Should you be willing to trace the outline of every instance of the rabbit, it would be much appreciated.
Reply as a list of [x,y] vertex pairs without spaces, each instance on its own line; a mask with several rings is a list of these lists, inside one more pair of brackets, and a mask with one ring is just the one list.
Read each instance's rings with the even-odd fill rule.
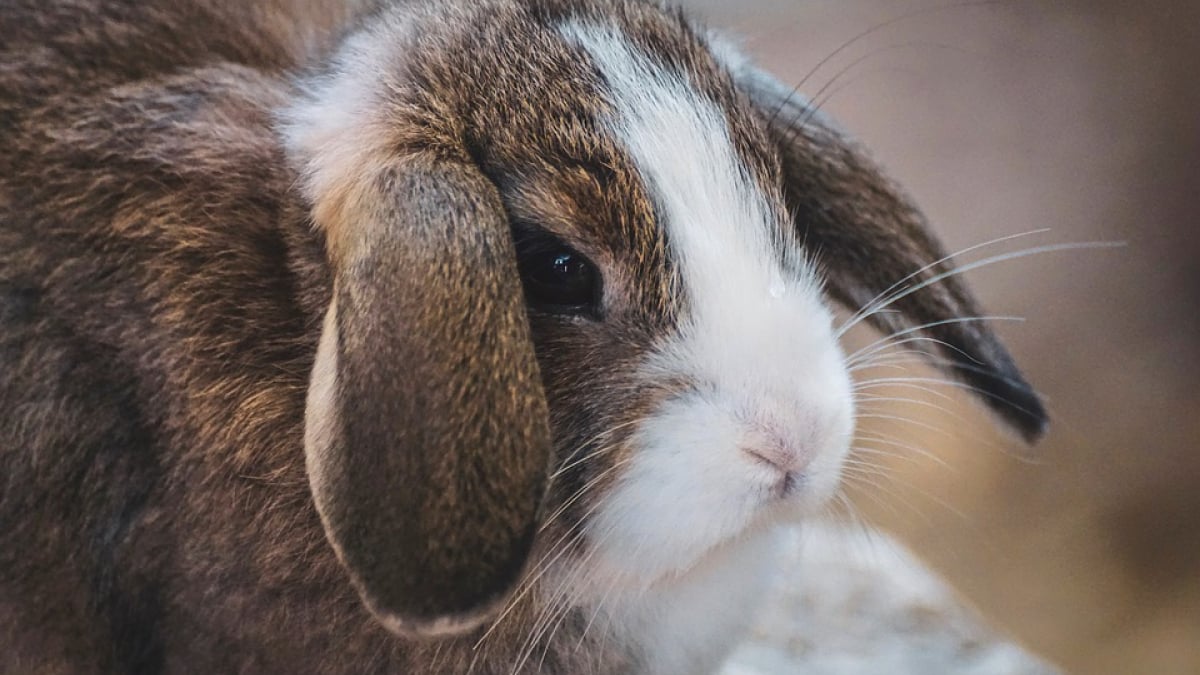
[[745,630],[778,565],[780,527],[803,520],[834,493],[855,426],[853,388],[832,312],[925,283],[865,318],[878,330],[924,336],[934,362],[973,389],[1005,425],[1032,443],[1046,430],[1047,414],[982,315],[917,208],[852,139],[802,98],[683,11],[640,0],[233,1],[203,0],[0,0],[0,538],[0,673],[699,673],[714,670]]

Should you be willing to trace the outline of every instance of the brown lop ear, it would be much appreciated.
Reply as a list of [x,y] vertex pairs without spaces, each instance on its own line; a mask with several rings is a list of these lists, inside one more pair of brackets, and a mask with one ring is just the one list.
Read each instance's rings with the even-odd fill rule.
[[[905,335],[931,338],[917,342],[925,353],[937,354],[943,370],[970,386],[990,408],[1031,443],[1043,436],[1048,423],[1044,407],[1001,343],[982,320],[978,305],[959,276],[950,276],[953,265],[927,227],[923,215],[864,153],[819,115],[795,92],[745,62],[733,66],[738,83],[755,103],[780,151],[788,206],[796,216],[800,239],[817,254],[825,276],[829,293],[853,310],[867,306],[885,310],[868,313],[865,320],[886,334],[909,330]],[[879,298],[894,300],[881,309]]]
[[466,157],[438,157],[418,150],[406,156],[352,166],[356,175],[316,201],[316,218],[326,234],[334,285],[311,380],[306,415],[305,449],[310,484],[326,533],[366,605],[388,628],[401,634],[423,636],[457,633],[473,628],[495,611],[520,577],[531,545],[550,460],[548,414],[532,346],[509,228],[497,191]]

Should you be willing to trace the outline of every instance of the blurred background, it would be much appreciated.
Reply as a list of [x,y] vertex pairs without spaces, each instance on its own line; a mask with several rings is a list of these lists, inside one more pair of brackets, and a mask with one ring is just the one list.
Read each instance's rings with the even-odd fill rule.
[[744,48],[791,85],[808,77],[801,90],[867,145],[924,209],[950,251],[1009,234],[1050,227],[1050,232],[981,251],[959,262],[1050,242],[1125,241],[1125,248],[1048,253],[992,265],[967,274],[984,305],[994,314],[1024,316],[1026,321],[996,326],[1035,385],[1045,394],[1055,419],[1050,436],[1031,455],[993,430],[987,417],[949,386],[930,392],[907,386],[876,394],[920,400],[888,404],[888,415],[912,420],[865,419],[861,435],[897,438],[930,454],[862,441],[881,453],[862,456],[887,467],[888,477],[851,481],[856,512],[902,539],[1002,632],[1073,673],[1200,673],[1200,260],[1200,3],[1175,0],[1136,3],[1101,0],[954,2],[934,0],[739,0],[690,0],[697,13],[741,37]]

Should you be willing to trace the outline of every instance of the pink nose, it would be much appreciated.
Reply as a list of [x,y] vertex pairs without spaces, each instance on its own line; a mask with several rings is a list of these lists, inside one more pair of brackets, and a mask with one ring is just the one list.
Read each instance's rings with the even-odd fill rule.
[[794,444],[785,439],[783,435],[774,430],[759,426],[746,433],[741,447],[749,455],[758,461],[762,462],[784,473],[791,473],[803,469],[807,462],[807,458],[797,450]]

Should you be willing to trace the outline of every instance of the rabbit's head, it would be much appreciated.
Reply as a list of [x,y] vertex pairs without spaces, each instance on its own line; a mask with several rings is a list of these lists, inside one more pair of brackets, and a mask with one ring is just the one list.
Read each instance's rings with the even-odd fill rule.
[[833,492],[854,429],[854,402],[847,365],[832,322],[831,301],[857,307],[880,295],[929,283],[868,317],[877,328],[926,336],[947,372],[969,383],[1004,420],[1032,440],[1045,426],[1041,406],[985,324],[958,320],[980,314],[965,287],[945,274],[950,264],[916,210],[862,153],[786,88],[676,12],[632,0],[487,0],[482,2],[402,3],[361,23],[285,116],[284,136],[326,243],[334,284],[308,396],[306,455],[314,497],[329,538],[368,606],[389,628],[408,635],[463,631],[491,615],[522,574],[535,541],[560,543],[561,564],[604,575],[609,583],[646,586],[684,571],[758,524],[817,506]]

